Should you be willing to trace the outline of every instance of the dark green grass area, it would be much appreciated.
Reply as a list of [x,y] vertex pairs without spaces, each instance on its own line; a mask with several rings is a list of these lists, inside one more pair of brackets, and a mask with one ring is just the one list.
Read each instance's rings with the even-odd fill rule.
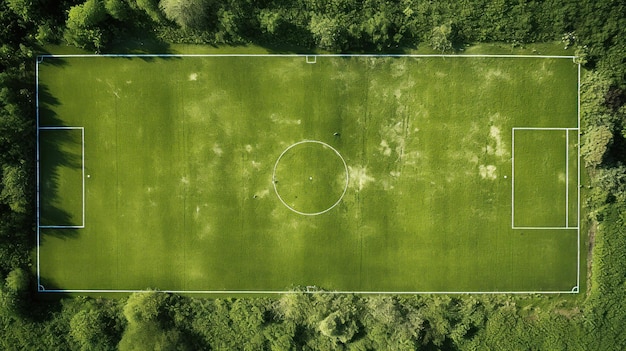
[[[40,252],[41,277],[47,288],[78,289],[140,289],[234,291],[283,291],[295,285],[316,285],[327,289],[348,291],[569,291],[577,282],[577,239],[575,230],[511,230],[511,132],[513,127],[576,127],[577,67],[567,59],[317,57],[316,64],[307,64],[304,57],[92,58],[47,58],[39,66],[39,82],[59,103],[43,106],[40,125],[84,126],[85,134],[86,200],[86,227],[66,237],[42,228]],[[536,172],[517,167],[517,150],[554,156],[552,148],[559,148],[562,157],[549,167],[565,167],[564,138],[541,137],[527,146],[516,145],[516,170],[532,175]],[[561,204],[530,198],[543,207],[536,218],[529,212],[528,221],[543,221],[543,214],[563,212],[559,218],[565,222],[565,187],[543,182],[543,189]],[[287,208],[276,195],[274,185],[289,206],[306,213],[317,212],[334,204],[345,187],[345,166],[333,151],[318,144],[299,144],[280,156],[289,146],[304,140],[317,140],[332,146],[345,159],[349,176],[348,188],[339,204],[328,212],[314,216],[301,215]],[[66,192],[57,192],[59,208],[65,208]]]
[[81,226],[83,214],[83,200],[82,143],[82,131],[78,129],[54,129],[52,130],[40,130],[39,134],[40,158],[41,162],[39,166],[40,178],[40,226]]

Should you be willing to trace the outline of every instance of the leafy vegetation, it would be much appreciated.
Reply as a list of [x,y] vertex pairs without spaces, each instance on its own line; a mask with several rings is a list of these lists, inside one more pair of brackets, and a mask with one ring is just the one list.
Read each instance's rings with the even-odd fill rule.
[[[2,170],[0,209],[0,343],[1,349],[73,349],[98,350],[158,347],[165,349],[256,349],[279,350],[314,349],[441,349],[454,350],[499,349],[608,350],[626,348],[626,334],[622,333],[626,315],[624,284],[626,279],[626,194],[624,94],[626,87],[626,32],[625,3],[615,0],[489,1],[485,0],[451,1],[402,0],[394,1],[265,1],[260,3],[241,0],[202,3],[208,9],[202,21],[188,23],[198,27],[181,27],[175,8],[190,8],[173,2],[174,12],[163,12],[163,3],[147,0],[29,1],[11,0],[0,3],[0,163]],[[360,296],[293,293],[276,298],[205,299],[156,293],[112,299],[77,297],[48,301],[33,293],[30,252],[33,247],[35,141],[33,53],[38,45],[65,39],[73,45],[99,50],[131,41],[139,33],[152,33],[170,42],[233,44],[251,42],[272,47],[299,46],[301,50],[328,49],[332,50],[381,51],[428,46],[445,36],[457,51],[467,43],[496,41],[518,46],[533,42],[558,40],[567,32],[567,44],[580,55],[587,70],[582,91],[583,137],[589,183],[585,190],[593,259],[589,290],[578,298],[531,296]],[[141,42],[153,39],[142,34]],[[335,29],[329,32],[320,22]],[[102,3],[107,14],[101,16]]]

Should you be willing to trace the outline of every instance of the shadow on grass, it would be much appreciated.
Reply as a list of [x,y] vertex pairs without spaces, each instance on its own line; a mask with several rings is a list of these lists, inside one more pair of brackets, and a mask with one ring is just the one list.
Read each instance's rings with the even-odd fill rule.
[[[38,62],[40,66],[41,67],[45,65],[50,65],[56,67],[64,67],[69,65],[69,62],[67,62],[67,58],[59,57],[39,57]],[[47,53],[47,52],[44,54],[53,54],[51,53]],[[41,84],[40,87],[40,91],[41,89]],[[41,90],[40,93],[41,95]]]
[[[38,84],[38,90],[39,126],[57,126],[62,125],[62,121],[61,121],[53,110],[53,106],[59,106],[60,104],[59,100],[56,97],[52,95],[47,86],[43,84]],[[50,59],[45,63],[48,64],[54,61],[58,61],[58,59]]]
[[140,23],[137,28],[131,29],[127,35],[123,35],[118,37],[108,45],[105,51],[109,53],[130,54],[169,54],[173,53],[169,43],[159,39],[155,34],[150,27],[144,28],[143,29]]
[[[82,223],[72,223],[72,214],[62,207],[63,199],[59,191],[61,183],[75,181],[74,179],[61,179],[61,168],[68,168],[75,172],[78,171],[82,173],[82,154],[81,156],[82,142],[79,130],[41,130],[39,139],[40,159],[40,225],[79,225]],[[72,182],[71,186],[82,189],[82,184]],[[78,150],[78,152],[69,152],[66,150]]]
[[[41,225],[77,225],[81,223],[72,223],[72,214],[60,205],[63,199],[59,191],[60,183],[71,181],[66,179],[61,179],[61,171],[63,167],[82,172],[82,140],[79,130],[51,130],[39,129],[39,213]],[[40,126],[59,126],[64,125],[52,108],[60,104],[57,98],[52,95],[46,85],[39,85],[39,108]],[[64,229],[55,234],[59,236],[74,236],[76,231]],[[54,59],[47,63],[64,61]],[[82,185],[74,184],[78,186],[82,189]]]

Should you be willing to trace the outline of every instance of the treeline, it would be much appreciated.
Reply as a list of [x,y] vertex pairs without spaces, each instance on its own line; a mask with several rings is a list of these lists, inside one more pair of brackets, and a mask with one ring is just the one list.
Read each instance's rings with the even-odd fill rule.
[[2,316],[17,316],[27,305],[30,298],[31,278],[30,268],[31,262],[30,254],[34,240],[34,193],[35,141],[34,96],[32,68],[33,49],[26,37],[32,28],[20,21],[18,15],[8,9],[6,2],[0,2],[0,9],[0,279],[0,308]]
[[550,303],[550,310],[527,306],[534,303],[547,303],[548,299],[539,297],[514,298],[505,296],[469,296],[465,297],[435,296],[369,296],[295,293],[283,295],[279,298],[202,299],[155,292],[134,294],[121,300],[80,298],[62,300],[59,310],[53,311],[43,320],[17,319],[11,325],[11,331],[0,340],[0,346],[4,349],[139,350],[423,350],[469,350],[486,349],[509,350],[535,349],[540,350],[564,350],[585,349],[581,325],[581,312],[575,307]]
[[[318,48],[333,51],[381,51],[398,50],[426,45],[436,50],[450,51],[472,42],[507,42],[516,45],[533,42],[558,40],[564,34],[577,29],[583,30],[604,24],[597,11],[614,9],[610,1],[605,1],[607,9],[592,4],[582,4],[577,0],[525,1],[499,0],[445,0],[441,1],[419,0],[271,0],[259,1],[237,0],[96,0],[57,2],[57,0],[8,0],[10,8],[24,20],[41,17],[44,10],[54,15],[37,22],[36,36],[42,41],[61,38],[71,45],[98,51],[117,39],[142,32],[151,33],[168,42],[215,44],[233,44],[252,43],[283,47],[288,46],[309,49]],[[591,13],[598,24],[585,17]],[[55,5],[60,5],[61,9],[50,9]]]
[[[135,349],[192,350],[202,349],[297,350],[419,350],[523,350],[609,350],[626,348],[626,291],[626,141],[626,5],[617,0],[584,1],[566,0],[443,0],[353,0],[264,0],[8,0],[0,2],[0,349],[131,350]],[[516,46],[537,41],[561,40],[580,56],[587,70],[583,77],[581,102],[583,130],[582,145],[589,181],[583,190],[593,242],[590,290],[577,298],[554,296],[354,296],[295,292],[275,298],[206,299],[153,292],[116,299],[78,297],[48,300],[35,293],[31,256],[35,244],[35,169],[34,52],[47,43],[64,43],[99,52],[137,38],[166,43],[244,44],[249,43],[276,48],[296,47],[301,51],[392,51],[427,47],[432,50],[455,52],[472,43],[497,41]],[[129,49],[142,50],[140,45]]]

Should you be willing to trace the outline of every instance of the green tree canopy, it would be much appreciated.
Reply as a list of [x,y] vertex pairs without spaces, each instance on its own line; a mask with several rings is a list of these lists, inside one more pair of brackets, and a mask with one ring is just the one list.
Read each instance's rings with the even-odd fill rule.
[[202,29],[207,27],[209,23],[209,13],[211,9],[212,2],[209,0],[160,0],[159,7],[161,8],[167,19],[173,21],[183,28],[196,29]]

